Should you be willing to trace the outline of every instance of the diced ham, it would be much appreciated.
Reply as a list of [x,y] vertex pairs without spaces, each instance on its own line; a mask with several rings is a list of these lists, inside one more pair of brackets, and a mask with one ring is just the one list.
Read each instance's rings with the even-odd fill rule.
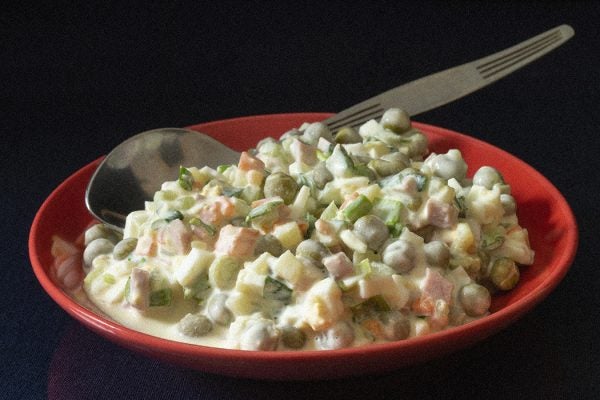
[[57,236],[53,236],[52,239],[51,253],[54,258],[65,257],[81,253],[80,247]]
[[324,257],[322,261],[324,265],[331,275],[335,278],[342,278],[346,276],[352,275],[354,271],[352,262],[343,252],[339,252],[330,256]]
[[238,227],[231,225],[227,225],[221,229],[215,247],[215,253],[222,254],[243,258],[248,257],[253,255],[255,246],[260,235],[259,231],[255,229],[242,227]]
[[61,287],[68,290],[74,290],[81,285],[83,278],[83,272],[81,264],[81,254],[74,254],[64,258],[56,260],[55,269],[56,278]]
[[204,222],[214,226],[221,225],[224,220],[234,218],[236,211],[235,205],[232,200],[224,196],[218,196],[211,200],[211,202],[201,209],[199,217]]
[[129,284],[129,292],[127,300],[130,305],[141,310],[147,309],[149,305],[150,281],[150,275],[149,271],[137,267],[132,269]]
[[421,289],[421,297],[413,304],[413,308],[418,314],[432,316],[439,305],[440,300],[448,304],[450,304],[453,287],[453,283],[443,277],[439,272],[430,268],[427,268],[425,277]]
[[186,254],[189,250],[192,236],[191,232],[181,220],[175,219],[159,230],[158,237],[158,242],[167,248],[167,250],[172,251],[177,254]]
[[256,170],[260,171],[264,171],[265,165],[261,160],[252,156],[247,152],[242,152],[239,161],[238,168],[243,171]]
[[424,217],[427,223],[434,226],[442,228],[450,228],[456,225],[458,218],[458,209],[450,204],[433,198],[429,198],[426,203],[424,209]]
[[156,243],[152,235],[144,235],[139,237],[137,243],[134,253],[138,255],[145,256],[151,256],[155,255],[156,251]]
[[316,151],[316,147],[304,143],[297,139],[294,139],[290,145],[290,151],[293,157],[296,162],[303,163],[307,165],[313,165],[317,162]]
[[416,194],[418,190],[418,188],[417,181],[415,177],[411,175],[406,175],[402,180],[399,186],[398,187],[399,190],[408,194]]

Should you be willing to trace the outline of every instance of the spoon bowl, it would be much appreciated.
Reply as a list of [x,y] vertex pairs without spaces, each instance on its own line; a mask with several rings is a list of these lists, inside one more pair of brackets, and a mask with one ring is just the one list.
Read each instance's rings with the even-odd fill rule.
[[126,215],[135,210],[144,209],[144,202],[151,199],[163,182],[177,178],[180,166],[205,166],[216,167],[222,164],[237,163],[240,154],[214,139],[194,130],[175,128],[160,128],[143,132],[131,137],[114,148],[103,160],[92,177],[86,189],[85,200],[88,210],[99,220],[119,230],[124,227]]

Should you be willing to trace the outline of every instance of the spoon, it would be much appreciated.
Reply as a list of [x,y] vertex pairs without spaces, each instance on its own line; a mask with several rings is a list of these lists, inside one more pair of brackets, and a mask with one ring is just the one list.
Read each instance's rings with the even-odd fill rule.
[[[190,130],[175,128],[163,128],[144,132],[130,138],[110,152],[96,170],[86,190],[86,207],[97,219],[121,231],[125,224],[126,215],[135,210],[143,209],[144,201],[151,199],[162,183],[177,178],[180,166],[206,166],[215,167],[222,164],[236,164],[240,154],[208,136]],[[455,100],[484,87],[519,69],[563,44],[575,34],[569,25],[561,25],[501,51],[471,62],[430,75],[389,90],[355,105],[323,121],[332,131],[344,126],[357,126],[370,119],[379,118],[387,108],[402,106],[411,117]]]
[[209,166],[214,168],[222,164],[237,164],[240,154],[210,137],[195,131],[177,128],[161,128],[143,132],[129,138],[120,144],[109,153],[97,168],[88,185],[85,196],[86,206],[94,217],[115,229],[120,230],[124,227],[127,214],[144,207],[144,201],[150,200],[163,182],[174,180],[178,176],[179,166]]

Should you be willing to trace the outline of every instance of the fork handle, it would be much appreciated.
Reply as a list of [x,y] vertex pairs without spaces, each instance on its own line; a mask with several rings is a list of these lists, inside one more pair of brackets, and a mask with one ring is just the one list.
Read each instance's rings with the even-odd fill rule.
[[370,119],[380,117],[386,109],[393,107],[399,107],[405,110],[412,116],[425,112],[463,97],[496,81],[517,70],[562,45],[574,35],[574,29],[568,25],[561,25],[504,50],[471,62],[442,71],[416,80],[389,90],[344,110],[324,121],[333,130],[346,126],[358,126]]

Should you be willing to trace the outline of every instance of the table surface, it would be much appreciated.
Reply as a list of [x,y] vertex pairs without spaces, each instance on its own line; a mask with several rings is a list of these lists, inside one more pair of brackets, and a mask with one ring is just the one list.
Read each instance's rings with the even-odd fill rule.
[[[4,300],[0,335],[0,399],[39,398],[73,399],[90,398],[346,398],[438,398],[479,396],[483,398],[594,398],[600,388],[600,353],[597,334],[600,314],[598,219],[600,95],[600,2],[421,2],[324,2],[280,5],[245,2],[204,2],[140,5],[129,2],[114,8],[83,5],[65,9],[51,4],[5,8],[0,16],[3,29],[1,50],[2,112],[4,122],[2,172],[8,206],[2,214],[0,289]],[[579,252],[566,278],[544,302],[511,326],[471,348],[422,364],[377,376],[319,382],[264,382],[200,373],[165,364],[125,350],[81,326],[54,303],[37,282],[27,256],[27,239],[32,219],[43,200],[65,178],[134,133],[158,127],[180,126],[238,116],[290,112],[339,110],[396,85],[484,56],[565,22],[573,26],[577,34],[569,43],[528,67],[464,99],[423,114],[413,119],[473,135],[511,152],[540,171],[565,195],[578,220],[580,232]]]

